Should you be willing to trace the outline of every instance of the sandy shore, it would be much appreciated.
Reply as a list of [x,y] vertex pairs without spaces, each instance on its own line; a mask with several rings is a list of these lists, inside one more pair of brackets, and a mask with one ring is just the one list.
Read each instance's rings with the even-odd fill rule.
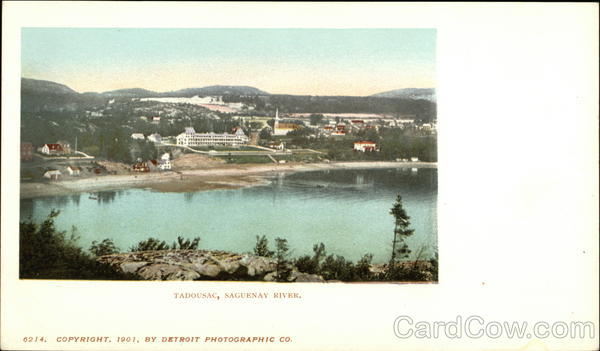
[[237,188],[263,184],[267,182],[265,175],[277,172],[295,172],[334,169],[364,169],[387,168],[437,168],[437,163],[419,162],[332,162],[326,163],[255,164],[241,165],[223,165],[219,167],[206,169],[186,170],[179,172],[145,173],[125,175],[110,175],[74,180],[43,183],[20,183],[20,198],[30,198],[46,196],[66,195],[105,190],[114,190],[130,188],[150,188],[158,191],[169,192],[188,192],[204,190]]

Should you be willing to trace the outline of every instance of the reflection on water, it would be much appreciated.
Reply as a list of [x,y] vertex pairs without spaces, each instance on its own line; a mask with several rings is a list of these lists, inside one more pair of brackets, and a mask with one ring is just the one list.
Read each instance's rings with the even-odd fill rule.
[[290,174],[278,173],[270,177],[270,185],[230,190],[216,190],[191,193],[163,193],[141,189],[122,191],[105,191],[87,195],[68,196],[27,199],[21,201],[21,219],[31,216],[36,221],[42,221],[54,207],[62,212],[56,222],[60,229],[68,229],[75,224],[81,236],[80,244],[87,248],[93,240],[112,238],[121,249],[125,250],[140,241],[152,236],[171,242],[179,236],[192,238],[200,235],[202,248],[247,252],[253,249],[256,235],[265,235],[273,246],[275,237],[287,238],[294,255],[311,254],[313,244],[324,242],[328,252],[342,255],[355,261],[365,253],[373,253],[375,262],[385,262],[389,256],[393,231],[393,217],[388,214],[397,194],[401,194],[415,232],[408,242],[415,253],[422,247],[427,247],[430,255],[437,250],[437,169],[419,169],[416,173],[409,169],[379,169],[375,170],[330,170]]

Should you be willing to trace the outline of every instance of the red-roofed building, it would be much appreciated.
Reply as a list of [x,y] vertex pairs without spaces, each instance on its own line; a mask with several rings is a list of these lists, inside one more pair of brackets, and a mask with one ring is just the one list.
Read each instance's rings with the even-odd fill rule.
[[62,154],[65,152],[60,144],[44,144],[42,148],[41,147],[41,152],[48,155],[57,155]]
[[147,163],[145,162],[136,162],[132,167],[133,171],[138,172],[149,172],[150,170]]

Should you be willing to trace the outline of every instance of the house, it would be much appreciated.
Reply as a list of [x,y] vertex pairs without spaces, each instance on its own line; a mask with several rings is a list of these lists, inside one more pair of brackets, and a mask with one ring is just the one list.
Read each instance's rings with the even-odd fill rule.
[[67,167],[67,170],[71,176],[80,176],[82,168],[75,166],[71,166],[71,165]]
[[162,142],[162,138],[160,134],[156,133],[149,135],[147,139],[152,142],[155,143],[160,143]]
[[145,140],[145,136],[141,133],[134,133],[130,135],[132,139],[141,140]]
[[136,162],[132,167],[133,171],[136,172],[149,172],[150,170],[146,162]]
[[366,152],[367,151],[377,151],[377,145],[375,142],[367,141],[358,141],[354,143],[354,148],[352,148],[356,151]]
[[44,173],[44,177],[54,181],[60,180],[60,178],[62,175],[62,173],[58,170],[50,170]]
[[268,146],[269,148],[277,150],[284,150],[285,148],[285,144],[282,142],[277,142],[273,141],[268,144]]
[[164,153],[161,157],[158,167],[161,170],[171,170],[171,166],[170,157],[169,153]]
[[155,116],[151,118],[151,123],[154,124],[159,124],[161,120],[161,117],[157,116]]
[[58,144],[62,147],[63,151],[63,153],[68,154],[72,153],[71,152],[70,142],[69,144],[69,142],[60,140],[55,143]]
[[41,149],[41,152],[47,155],[59,155],[64,153],[62,146],[59,144],[44,144]]
[[343,131],[337,130],[331,133],[332,136],[344,136],[347,134]]
[[411,162],[418,162],[419,160],[419,158],[417,157],[412,157],[410,158]]
[[33,156],[33,150],[34,148],[32,143],[27,142],[23,142],[22,144],[21,142],[21,160],[25,160],[27,161],[32,160]]

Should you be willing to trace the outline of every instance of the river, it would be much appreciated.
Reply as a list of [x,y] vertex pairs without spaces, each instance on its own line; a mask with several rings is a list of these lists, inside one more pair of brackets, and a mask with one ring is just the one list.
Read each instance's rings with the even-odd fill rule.
[[385,262],[390,256],[394,224],[394,218],[388,213],[398,194],[402,195],[404,207],[410,217],[411,227],[416,231],[407,241],[414,254],[422,250],[422,258],[432,257],[437,250],[437,168],[334,170],[275,174],[269,177],[269,184],[247,188],[203,191],[191,193],[169,193],[143,189],[132,189],[86,194],[22,199],[20,218],[41,222],[53,208],[61,211],[55,223],[59,229],[69,231],[75,225],[79,237],[78,244],[87,249],[92,242],[110,238],[123,252],[140,241],[153,236],[172,244],[179,235],[188,238],[201,237],[200,248],[241,252],[251,252],[255,244],[257,235],[266,235],[273,249],[275,237],[287,238],[292,256],[311,254],[313,245],[323,241],[328,252],[356,261],[365,253],[373,253],[375,263]]

